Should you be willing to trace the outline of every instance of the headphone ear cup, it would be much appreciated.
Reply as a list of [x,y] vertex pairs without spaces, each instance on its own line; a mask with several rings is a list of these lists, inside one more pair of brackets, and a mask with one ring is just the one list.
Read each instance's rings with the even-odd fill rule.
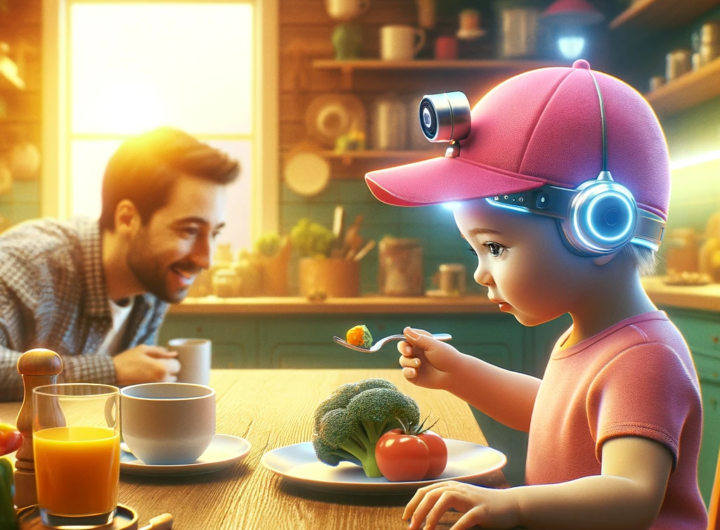
[[632,240],[637,222],[637,206],[633,197],[628,189],[614,181],[601,181],[595,180],[586,182],[578,189],[578,193],[572,200],[567,218],[562,220],[561,229],[569,244],[582,255],[593,256],[605,255],[615,252]]
[[583,251],[579,248],[577,248],[572,244],[571,240],[575,240],[572,236],[572,230],[570,222],[566,219],[556,218],[556,223],[561,241],[567,250],[578,256],[589,257],[595,255],[587,251]]

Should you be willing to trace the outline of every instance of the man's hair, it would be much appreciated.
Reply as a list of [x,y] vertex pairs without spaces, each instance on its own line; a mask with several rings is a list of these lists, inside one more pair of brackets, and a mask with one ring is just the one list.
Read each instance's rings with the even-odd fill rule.
[[115,226],[114,218],[117,205],[123,200],[130,200],[139,211],[143,224],[147,223],[155,212],[165,204],[176,181],[183,175],[189,175],[221,184],[227,184],[235,180],[239,174],[239,163],[221,151],[199,141],[183,131],[166,127],[162,127],[136,136],[125,141],[113,155],[107,165],[102,184],[102,211],[100,219],[100,229],[114,230]]
[[657,259],[656,252],[649,248],[640,246],[633,244],[627,244],[621,249],[620,254],[623,257],[631,261],[637,268],[641,276],[647,276],[651,275],[655,272]]

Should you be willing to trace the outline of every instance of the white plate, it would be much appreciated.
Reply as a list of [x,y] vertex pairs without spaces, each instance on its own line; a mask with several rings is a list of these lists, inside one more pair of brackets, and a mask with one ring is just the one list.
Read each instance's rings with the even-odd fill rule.
[[121,443],[120,470],[128,474],[165,476],[170,475],[189,475],[207,473],[217,471],[231,465],[245,457],[250,452],[251,444],[246,440],[236,436],[221,434],[216,434],[207,450],[194,463],[181,465],[148,465],[144,463],[131,453],[125,443]]
[[310,150],[304,151],[299,149],[289,153],[285,161],[284,174],[285,182],[291,190],[300,195],[307,196],[313,196],[319,194],[327,185],[330,179],[330,166],[326,159],[317,152]]
[[450,439],[445,439],[448,450],[448,462],[445,470],[438,479],[407,482],[391,482],[383,477],[375,478],[367,477],[361,467],[348,462],[341,462],[336,468],[320,462],[317,458],[311,442],[306,442],[279,448],[265,453],[261,461],[266,468],[289,481],[310,489],[323,491],[362,494],[399,494],[414,493],[418,488],[445,480],[453,480],[471,483],[483,475],[502,468],[506,464],[507,460],[504,454],[492,448],[471,443]]

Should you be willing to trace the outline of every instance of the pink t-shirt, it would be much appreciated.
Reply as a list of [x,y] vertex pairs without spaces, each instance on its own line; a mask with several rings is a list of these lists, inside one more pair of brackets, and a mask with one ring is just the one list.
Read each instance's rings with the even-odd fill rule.
[[653,311],[624,320],[596,335],[566,349],[560,349],[572,330],[567,330],[555,345],[536,399],[531,420],[525,482],[530,485],[559,483],[601,474],[602,443],[614,437],[637,436],[651,439],[663,444],[671,451],[675,460],[662,507],[651,530],[707,530],[707,515],[697,484],[697,469],[702,427],[702,409],[698,379],[689,350],[681,334],[662,311]]

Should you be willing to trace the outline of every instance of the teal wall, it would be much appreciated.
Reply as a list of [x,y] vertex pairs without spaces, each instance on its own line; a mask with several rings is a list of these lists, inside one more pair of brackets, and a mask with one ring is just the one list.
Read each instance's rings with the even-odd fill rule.
[[[428,281],[427,288],[432,289],[429,279],[441,263],[461,263],[466,266],[468,287],[471,291],[480,292],[480,288],[472,280],[471,275],[476,265],[474,257],[468,250],[469,246],[460,236],[451,211],[441,206],[433,206],[414,208],[388,206],[373,197],[360,174],[356,179],[332,180],[326,189],[317,196],[305,197],[296,194],[283,184],[280,208],[280,226],[282,234],[287,234],[300,218],[308,217],[328,228],[332,228],[333,212],[336,205],[343,205],[346,211],[346,223],[351,223],[357,215],[363,215],[364,219],[360,234],[367,239],[375,239],[378,243],[384,235],[405,238],[419,238],[423,243],[424,274]],[[376,246],[361,262],[361,293],[378,293],[377,275],[378,265],[378,251]],[[291,292],[297,292],[297,267],[295,263],[291,267]]]

